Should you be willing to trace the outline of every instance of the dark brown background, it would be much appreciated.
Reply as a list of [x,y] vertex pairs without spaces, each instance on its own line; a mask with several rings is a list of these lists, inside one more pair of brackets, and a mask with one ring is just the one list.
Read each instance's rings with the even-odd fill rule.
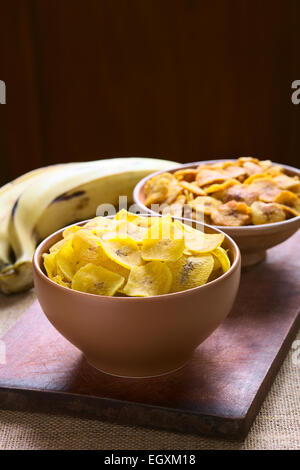
[[300,138],[298,131],[300,122],[300,105],[296,106],[291,103],[291,82],[300,78],[300,0],[112,0],[0,0],[0,79],[5,80],[7,88],[7,104],[0,107],[0,121],[1,183],[35,167],[57,162],[94,159],[115,156],[159,156],[184,162],[226,156],[253,155],[299,166]]

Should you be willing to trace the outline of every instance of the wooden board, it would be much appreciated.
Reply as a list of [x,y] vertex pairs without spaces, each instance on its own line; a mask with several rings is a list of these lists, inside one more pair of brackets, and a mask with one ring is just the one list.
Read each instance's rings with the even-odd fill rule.
[[55,330],[43,314],[37,301],[4,338],[7,351],[7,363],[0,366],[0,407],[8,409],[33,410],[50,413],[67,413],[117,422],[149,426],[170,430],[202,434],[231,439],[243,439],[247,434],[265,396],[289,348],[299,326],[300,286],[299,232],[288,241],[269,251],[266,261],[243,274],[239,294],[232,312],[223,324],[198,348],[189,364],[175,373],[158,378],[144,379],[122,379],[100,373],[88,364],[80,351],[74,347]]

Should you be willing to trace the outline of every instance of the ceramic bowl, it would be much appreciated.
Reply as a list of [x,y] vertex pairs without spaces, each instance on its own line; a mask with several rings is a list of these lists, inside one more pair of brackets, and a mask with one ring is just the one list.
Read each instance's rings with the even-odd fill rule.
[[[240,279],[240,255],[238,247],[232,239],[226,235],[223,246],[227,248],[232,264],[231,268],[217,279],[205,285],[181,292],[144,298],[136,297],[108,297],[79,292],[56,284],[47,277],[43,268],[42,255],[47,252],[52,245],[62,238],[63,228],[44,240],[36,249],[33,260],[34,284],[38,299],[45,314],[49,320],[60,333],[84,353],[89,363],[101,371],[115,375],[129,377],[146,377],[160,375],[178,369],[188,361],[197,347],[216,329],[229,313],[237,293]],[[205,225],[204,230],[209,233],[220,232],[216,229]]]
[[[242,267],[249,267],[263,261],[266,255],[266,250],[275,246],[286,240],[296,232],[300,227],[300,216],[280,222],[261,225],[253,225],[237,227],[214,226],[228,235],[237,243],[241,251]],[[140,208],[142,212],[156,214],[156,213],[145,206],[145,199],[144,188],[147,181],[156,175],[165,172],[165,170],[148,176],[141,180],[136,186],[133,193],[134,201]],[[211,164],[227,160],[216,160],[202,161],[185,164],[168,171],[172,173],[181,169],[196,168],[202,164]],[[291,176],[300,176],[300,170],[289,166],[279,164],[285,169],[287,174]]]

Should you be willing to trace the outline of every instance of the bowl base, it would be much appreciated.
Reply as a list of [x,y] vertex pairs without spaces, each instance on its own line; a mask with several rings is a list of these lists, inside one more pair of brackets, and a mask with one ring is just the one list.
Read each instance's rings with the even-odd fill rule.
[[266,255],[266,250],[259,250],[261,251],[249,252],[241,252],[241,264],[242,268],[245,268],[253,266],[261,262],[265,259]]
[[124,369],[117,369],[109,367],[107,368],[102,364],[98,362],[92,361],[87,358],[86,359],[89,365],[96,369],[100,372],[112,376],[121,378],[136,379],[154,378],[170,374],[176,372],[182,368],[186,365],[190,358],[189,358],[182,362],[175,364],[171,367],[167,369],[163,370],[159,369],[150,369],[149,371],[145,369],[128,369],[128,371]]

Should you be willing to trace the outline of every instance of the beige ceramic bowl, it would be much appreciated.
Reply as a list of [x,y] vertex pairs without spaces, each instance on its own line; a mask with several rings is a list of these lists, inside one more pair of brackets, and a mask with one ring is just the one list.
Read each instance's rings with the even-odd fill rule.
[[[261,225],[234,227],[214,226],[230,236],[238,245],[241,251],[242,265],[244,267],[250,266],[256,264],[264,259],[266,255],[266,250],[283,242],[295,233],[300,227],[300,216],[280,222]],[[166,170],[152,174],[146,177],[139,182],[135,188],[133,194],[135,203],[139,206],[142,212],[156,214],[144,205],[145,201],[144,189],[146,182],[154,176],[158,174],[166,172]],[[183,165],[168,171],[172,173],[181,169],[192,168],[196,168],[202,164],[216,163],[227,160],[214,160],[195,162]],[[287,174],[291,176],[296,175],[300,177],[300,170],[286,165],[279,165],[285,168]]]
[[[208,337],[220,324],[230,312],[238,290],[240,275],[240,255],[237,245],[227,235],[223,245],[228,249],[232,264],[229,270],[217,279],[205,285],[182,292],[144,298],[134,297],[108,297],[78,292],[56,284],[47,277],[43,269],[42,256],[55,243],[62,238],[63,228],[44,240],[37,248],[33,259],[34,281],[37,297],[46,316],[59,332],[82,351],[90,364],[100,370],[114,375],[132,377],[142,377],[159,375],[178,369],[188,361],[196,347]],[[215,233],[219,231],[206,225],[204,230],[209,233]]]

